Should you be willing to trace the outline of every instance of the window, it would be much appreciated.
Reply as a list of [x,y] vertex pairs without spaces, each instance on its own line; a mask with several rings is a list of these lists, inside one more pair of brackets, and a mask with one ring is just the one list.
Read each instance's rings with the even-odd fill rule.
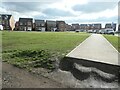
[[44,26],[43,22],[41,25],[42,26]]
[[26,23],[29,25],[31,25],[31,22]]
[[20,21],[20,25],[23,25],[22,21],[21,23]]

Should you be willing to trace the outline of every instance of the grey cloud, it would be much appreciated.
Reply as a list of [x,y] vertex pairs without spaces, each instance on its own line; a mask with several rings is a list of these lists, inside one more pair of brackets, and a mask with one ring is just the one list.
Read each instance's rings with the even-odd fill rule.
[[52,16],[48,16],[38,15],[33,18],[35,19],[39,19],[44,20],[51,19],[55,19],[57,17]]
[[71,12],[58,9],[53,8],[49,8],[45,10],[44,9],[43,13],[50,16],[73,16],[73,14]]
[[2,5],[3,7],[11,11],[16,11],[17,12],[24,13],[29,12],[27,13],[34,11],[41,11],[42,10],[41,6],[42,7],[48,3],[38,2],[3,2]]
[[90,2],[88,3],[83,5],[79,5],[79,4],[72,7],[73,10],[76,11],[80,11],[84,13],[89,13],[98,12],[108,9],[112,9],[117,6],[118,3],[116,2]]
[[108,22],[112,23],[113,22],[117,22],[118,21],[118,17],[116,16],[117,17],[105,18],[107,17],[102,17],[95,19],[88,20],[84,19],[71,20],[66,20],[68,23],[73,22],[73,23],[76,22],[80,23],[89,22],[89,23],[92,22]]

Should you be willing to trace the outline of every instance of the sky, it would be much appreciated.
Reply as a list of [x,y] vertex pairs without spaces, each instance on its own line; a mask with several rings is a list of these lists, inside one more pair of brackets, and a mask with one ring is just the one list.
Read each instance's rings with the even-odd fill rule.
[[18,21],[20,17],[27,18],[31,18],[45,20],[63,20],[67,23],[69,24],[76,23],[83,24],[83,23],[87,24],[96,23],[102,23],[103,25],[106,23],[110,23],[114,22],[117,23],[118,21],[118,4],[119,0],[15,0],[0,0],[0,14],[12,14],[16,22],[17,21]]

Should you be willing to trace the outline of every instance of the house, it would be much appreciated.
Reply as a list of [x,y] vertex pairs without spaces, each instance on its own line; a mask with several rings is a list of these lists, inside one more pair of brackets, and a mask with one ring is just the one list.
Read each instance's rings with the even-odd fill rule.
[[74,31],[80,29],[80,28],[79,24],[72,24],[72,30]]
[[80,24],[80,30],[88,30],[89,28],[87,24]]
[[67,31],[71,31],[72,30],[72,26],[67,24],[66,25],[66,29]]
[[46,31],[56,31],[57,29],[56,25],[56,21],[52,21],[48,20],[46,22]]
[[37,31],[45,31],[45,21],[43,20],[35,20],[34,27],[36,32]]
[[12,15],[6,14],[0,14],[0,24],[3,26],[3,30],[14,30],[15,26],[15,21]]
[[87,24],[85,28],[87,29],[85,30],[92,30],[94,28],[93,25],[94,24]]
[[105,28],[112,28],[112,24],[111,23],[107,23],[105,26]]
[[31,18],[19,18],[19,30],[22,31],[32,31],[33,25],[33,19]]
[[56,26],[58,31],[66,31],[66,25],[65,21],[56,21]]
[[100,30],[102,27],[102,25],[100,24],[93,24],[93,29],[96,30]]
[[15,24],[15,31],[19,31],[19,23],[18,20]]

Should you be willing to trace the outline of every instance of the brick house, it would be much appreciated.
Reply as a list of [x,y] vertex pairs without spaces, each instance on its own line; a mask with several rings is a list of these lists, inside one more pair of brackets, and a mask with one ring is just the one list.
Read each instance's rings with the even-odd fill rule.
[[79,24],[72,24],[72,30],[74,31],[80,29],[80,28]]
[[58,31],[66,31],[66,25],[65,21],[56,21],[56,26]]
[[100,24],[93,24],[93,29],[98,30],[100,30],[102,27],[102,25]]
[[66,29],[67,31],[71,31],[72,30],[72,26],[67,24],[66,25]]
[[19,31],[19,23],[18,20],[15,24],[15,31]]
[[35,31],[45,31],[45,21],[43,20],[35,20],[35,24],[34,25]]
[[90,27],[89,28],[88,24],[80,24],[80,30],[88,30]]
[[15,21],[12,15],[4,14],[0,14],[0,24],[3,26],[3,30],[14,30],[15,26]]
[[56,21],[52,21],[48,20],[46,22],[46,31],[56,31],[57,29],[56,25]]
[[19,18],[19,30],[22,31],[32,31],[33,27],[33,19],[31,18]]

